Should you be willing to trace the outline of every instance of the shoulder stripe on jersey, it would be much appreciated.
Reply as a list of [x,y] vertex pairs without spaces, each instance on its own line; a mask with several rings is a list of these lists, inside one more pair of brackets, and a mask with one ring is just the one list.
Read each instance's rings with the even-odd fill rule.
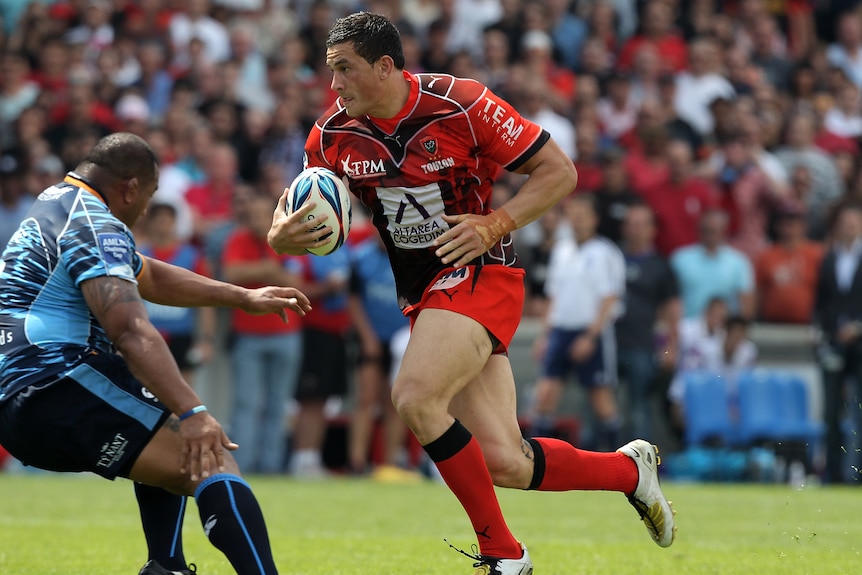
[[543,129],[541,133],[534,143],[516,159],[508,165],[503,167],[508,171],[513,172],[520,168],[524,163],[535,155],[547,142],[550,138],[550,133]]

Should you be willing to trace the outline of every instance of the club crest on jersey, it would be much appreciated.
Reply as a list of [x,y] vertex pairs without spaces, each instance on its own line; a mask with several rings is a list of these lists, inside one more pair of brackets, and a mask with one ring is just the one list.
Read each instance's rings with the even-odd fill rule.
[[432,160],[436,158],[438,150],[438,144],[436,138],[428,136],[420,140],[421,145],[430,156]]

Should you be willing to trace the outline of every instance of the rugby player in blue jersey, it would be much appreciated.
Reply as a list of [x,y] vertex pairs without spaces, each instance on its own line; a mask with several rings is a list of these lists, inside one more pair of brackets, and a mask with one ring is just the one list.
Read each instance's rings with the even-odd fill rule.
[[255,314],[276,313],[286,319],[285,308],[304,314],[310,307],[307,297],[292,287],[268,287],[252,290],[205,278],[193,272],[138,254],[130,228],[145,211],[158,183],[158,164],[147,142],[127,132],[105,136],[63,181],[43,191],[4,250],[0,264],[0,443],[26,465],[54,471],[92,472],[109,479],[125,477],[133,480],[150,555],[141,575],[191,574],[183,555],[181,535],[186,496],[194,494],[206,534],[213,545],[222,551],[239,574],[276,574],[263,515],[230,452],[237,448],[183,378],[162,337],[148,319],[143,300],[174,306],[233,306]]

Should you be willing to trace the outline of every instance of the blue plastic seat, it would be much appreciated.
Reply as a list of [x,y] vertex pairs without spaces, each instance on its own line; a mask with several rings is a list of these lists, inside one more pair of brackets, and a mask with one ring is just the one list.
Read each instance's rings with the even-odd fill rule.
[[776,385],[780,388],[781,418],[778,434],[781,439],[796,439],[808,442],[816,442],[824,435],[824,427],[822,423],[811,418],[810,413],[810,403],[807,386],[804,380],[795,373],[787,371],[776,374]]
[[690,446],[711,445],[728,445],[733,442],[734,426],[730,413],[730,398],[724,378],[713,372],[702,370],[693,370],[679,374],[683,378],[684,390],[684,403],[686,443]]
[[780,378],[776,372],[762,369],[755,369],[740,373],[737,380],[738,386],[738,404],[739,408],[738,437],[740,444],[746,446],[765,441],[770,441],[779,439],[782,432],[782,426],[785,420],[785,401],[782,396],[784,391],[780,383]]

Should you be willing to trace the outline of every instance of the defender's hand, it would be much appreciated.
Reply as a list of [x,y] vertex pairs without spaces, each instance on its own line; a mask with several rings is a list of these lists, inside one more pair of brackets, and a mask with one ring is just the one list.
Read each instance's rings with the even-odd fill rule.
[[453,215],[442,215],[443,219],[453,227],[434,240],[434,246],[439,246],[435,253],[444,264],[449,264],[456,268],[460,268],[486,252],[507,234],[515,229],[515,223],[506,211],[501,208],[487,215],[467,214]]
[[313,219],[308,219],[308,215],[316,205],[314,202],[308,202],[295,212],[288,214],[286,210],[287,189],[285,189],[274,212],[272,225],[268,235],[268,241],[271,247],[280,254],[304,255],[307,249],[319,248],[327,243],[321,239],[333,231],[330,226],[323,226],[320,230],[311,231],[327,219],[326,214]]
[[256,289],[248,290],[248,298],[241,308],[248,313],[255,315],[261,315],[269,313],[276,313],[286,322],[288,321],[285,309],[291,309],[303,317],[311,308],[310,300],[300,291],[291,287],[270,286]]
[[183,445],[182,449],[180,469],[181,473],[189,472],[192,481],[209,477],[213,472],[217,473],[224,472],[224,449],[233,450],[237,449],[238,445],[230,441],[220,424],[212,416],[204,412],[192,416],[179,423],[179,431]]

